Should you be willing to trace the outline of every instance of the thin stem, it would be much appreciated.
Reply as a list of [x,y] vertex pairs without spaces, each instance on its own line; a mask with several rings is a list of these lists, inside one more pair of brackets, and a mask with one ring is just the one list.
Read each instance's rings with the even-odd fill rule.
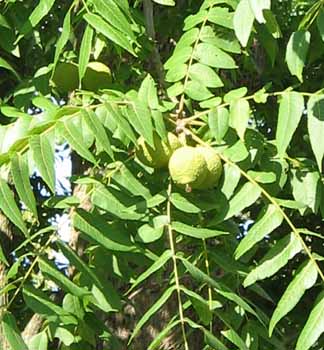
[[54,234],[55,233],[51,234],[49,238],[43,247],[41,248],[39,253],[31,264],[28,270],[24,276],[19,286],[15,291],[15,292],[10,300],[6,306],[6,310],[8,310],[17,296],[20,292],[28,278],[32,272],[40,257],[44,252],[47,248],[51,242],[54,236]]
[[[243,176],[251,183],[259,188],[263,196],[268,199],[270,203],[272,203],[281,214],[284,219],[291,229],[295,236],[301,243],[305,252],[309,258],[314,264],[318,272],[318,273],[324,283],[324,275],[322,271],[316,261],[307,245],[302,238],[298,230],[294,225],[288,216],[281,207],[279,203],[257,182],[252,178],[243,170],[236,164],[230,160],[222,154],[219,154],[220,158],[229,165],[237,167],[241,174]],[[205,142],[198,137],[190,130],[186,128],[186,130],[196,142],[207,147],[211,146]]]
[[[207,240],[203,239],[203,244],[205,263],[206,271],[208,276],[210,277],[210,271],[208,255],[206,241]],[[208,285],[208,296],[209,306],[209,310],[212,311],[212,289],[210,285]],[[210,332],[212,332],[213,326],[213,321],[212,318],[209,325],[210,329]]]
[[[193,115],[193,116],[183,119],[184,124],[192,124],[192,122],[207,114],[213,110],[213,108],[211,108],[206,110]],[[282,95],[288,91],[286,90],[285,90],[277,92],[267,93],[264,94],[267,98],[271,96],[278,96]],[[301,92],[297,92],[300,94],[304,96],[310,97],[317,94],[317,92],[315,93]],[[214,108],[228,107],[231,103],[232,102],[225,102],[225,103],[215,106]],[[243,100],[250,100],[254,99],[255,95],[255,94],[247,96],[240,98]]]
[[[212,7],[211,6],[208,10],[207,14],[200,28],[199,33],[194,45],[190,58],[187,68],[184,84],[184,86],[183,90],[185,91],[186,88],[189,80],[189,71],[191,66],[194,59],[194,54],[200,40],[201,34],[204,27],[208,19],[209,12]],[[181,96],[177,113],[178,114],[178,118],[181,117],[184,106],[185,93],[184,95],[184,92]]]
[[184,344],[185,350],[189,350],[188,342],[187,340],[185,328],[185,323],[182,304],[181,295],[181,290],[179,281],[179,277],[177,265],[177,261],[174,241],[173,236],[173,234],[171,224],[171,203],[170,199],[172,191],[172,186],[170,182],[168,189],[167,215],[168,219],[168,223],[167,227],[169,238],[170,247],[172,254],[173,266],[177,293],[178,303],[179,314]]

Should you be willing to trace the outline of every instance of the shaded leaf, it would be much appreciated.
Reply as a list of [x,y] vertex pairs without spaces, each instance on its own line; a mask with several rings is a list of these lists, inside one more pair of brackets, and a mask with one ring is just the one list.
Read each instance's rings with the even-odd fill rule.
[[33,9],[32,13],[28,16],[28,19],[19,32],[23,35],[22,36],[26,34],[34,28],[48,13],[54,4],[56,0],[40,0],[37,6]]
[[132,243],[127,235],[119,229],[121,228],[116,225],[107,223],[101,218],[85,211],[78,210],[75,214],[73,219],[73,223],[76,228],[81,231],[86,238],[96,242],[102,246],[109,250],[116,251],[124,251],[124,252],[137,250],[136,246]]
[[82,288],[78,286],[74,283],[67,277],[64,274],[64,272],[59,271],[57,267],[51,263],[46,261],[45,260],[40,258],[39,261],[39,266],[42,271],[45,275],[50,276],[51,280],[58,284],[60,286],[66,291],[70,292],[71,294],[80,297],[82,297],[90,293],[84,288]]
[[2,320],[2,327],[4,335],[10,346],[12,350],[28,350],[27,346],[20,335],[21,333],[18,328],[14,316],[10,313],[7,312],[3,315]]
[[180,222],[172,222],[172,229],[179,233],[183,234],[187,236],[199,239],[206,239],[214,237],[221,235],[226,235],[230,233],[222,231],[221,231],[213,229],[199,228],[184,224]]
[[319,169],[322,170],[322,161],[324,154],[324,138],[322,137],[324,133],[324,97],[320,96],[312,95],[309,100],[307,105],[308,119],[308,131],[310,138],[311,145],[318,165]]

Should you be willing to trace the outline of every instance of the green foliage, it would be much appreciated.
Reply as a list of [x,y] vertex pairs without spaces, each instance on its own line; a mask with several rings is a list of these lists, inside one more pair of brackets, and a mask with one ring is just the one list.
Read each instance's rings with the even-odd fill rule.
[[[322,1],[218,0],[193,1],[151,0],[18,1],[0,1],[0,343],[14,350],[117,349],[168,349],[203,349],[322,349],[324,345],[323,248],[324,192],[323,177],[324,135],[323,100],[324,10]],[[71,191],[61,186],[58,165],[61,155],[58,149],[68,150],[72,161]],[[166,168],[171,152],[169,133],[177,134],[184,149],[195,150],[199,159],[182,154]],[[166,145],[167,158],[145,163],[135,152],[144,145],[154,159]],[[58,217],[68,218],[70,243],[64,243],[59,226],[53,224]],[[196,149],[210,150],[218,162],[211,166]],[[59,252],[68,263],[63,267],[55,258]],[[36,319],[39,323],[28,336],[27,331]],[[183,180],[183,173],[191,172],[192,177]],[[94,74],[89,85],[89,65]],[[200,186],[203,179],[209,186]]]

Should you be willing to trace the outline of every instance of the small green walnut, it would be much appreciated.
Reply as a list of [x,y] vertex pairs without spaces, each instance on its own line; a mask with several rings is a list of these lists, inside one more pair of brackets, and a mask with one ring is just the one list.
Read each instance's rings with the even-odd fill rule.
[[147,144],[143,137],[138,138],[138,147],[136,151],[136,155],[139,160],[145,165],[155,168],[163,168],[167,166],[170,158],[172,154],[175,150],[181,146],[177,136],[169,132],[167,135],[167,142],[162,140],[156,132],[153,136],[154,144],[154,148]]
[[212,148],[211,147],[207,147],[197,146],[196,149],[201,155],[203,155],[207,164],[208,172],[205,178],[205,179],[198,188],[201,189],[208,189],[213,187],[217,185],[222,174],[223,169],[221,160],[217,152]]
[[207,163],[204,156],[194,147],[188,146],[184,146],[177,149],[172,155],[169,162],[169,169],[170,175],[172,179],[177,185],[186,186],[192,188],[192,189],[199,188],[205,180],[208,173]]
[[104,64],[103,63],[94,61],[95,62],[92,62],[88,63],[85,74],[82,80],[82,86],[87,90],[92,91],[96,91],[100,89],[108,88],[111,84],[112,79],[111,78],[111,72],[109,68],[109,67]]
[[63,93],[67,93],[73,91],[78,88],[79,84],[78,67],[77,65],[71,62],[62,62],[58,63],[55,69],[52,80],[55,85],[59,91]]

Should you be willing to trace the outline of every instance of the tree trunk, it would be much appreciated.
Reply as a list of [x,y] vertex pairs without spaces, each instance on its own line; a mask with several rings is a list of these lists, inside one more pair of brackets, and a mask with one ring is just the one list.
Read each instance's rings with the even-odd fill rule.
[[[0,212],[0,244],[7,260],[11,260],[9,258],[10,253],[12,250],[13,235],[12,228],[7,218]],[[5,313],[8,301],[8,297],[7,293],[0,294],[0,321]],[[0,290],[5,286],[7,282],[6,274],[7,266],[2,262],[0,262]],[[0,327],[0,345],[2,346],[2,350],[9,350],[10,347],[3,333],[2,327]]]

